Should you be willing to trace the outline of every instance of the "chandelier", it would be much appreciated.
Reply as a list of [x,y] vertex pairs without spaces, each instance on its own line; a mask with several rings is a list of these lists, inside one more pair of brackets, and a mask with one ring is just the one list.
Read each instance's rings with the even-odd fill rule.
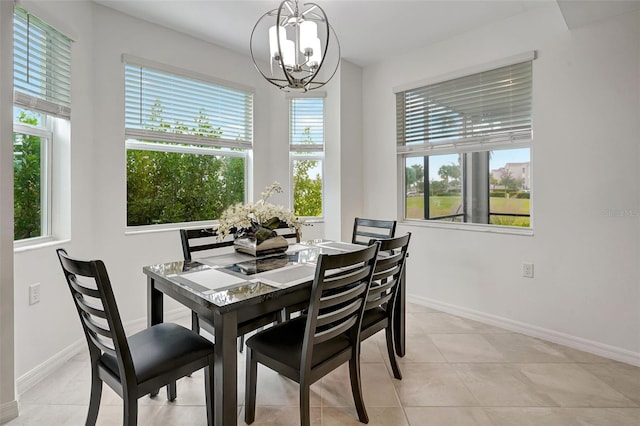
[[[256,68],[267,81],[285,91],[295,91],[304,92],[324,86],[333,76],[337,70],[340,59],[340,46],[334,31],[321,7],[314,3],[306,3],[299,5],[298,0],[284,0],[277,9],[270,10],[259,19],[251,32],[250,49],[252,59]],[[267,39],[268,33],[269,69],[262,69],[258,62],[267,63],[256,59],[257,44]],[[323,65],[330,63],[333,70],[326,79],[321,77],[328,75],[326,69],[320,74]],[[262,49],[268,50],[265,44]],[[253,37],[258,33],[261,37]]]

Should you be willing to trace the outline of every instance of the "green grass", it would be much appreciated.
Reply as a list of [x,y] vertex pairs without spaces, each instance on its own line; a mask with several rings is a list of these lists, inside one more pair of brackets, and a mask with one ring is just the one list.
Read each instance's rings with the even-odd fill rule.
[[[490,197],[490,204],[491,212],[496,213],[527,214],[530,212],[530,199],[525,199]],[[459,213],[457,210],[461,202],[461,196],[434,196],[430,198],[430,212],[432,217],[449,215]],[[422,219],[424,214],[424,197],[421,195],[417,196],[406,197],[406,217],[414,219]],[[530,217],[519,217],[499,216],[491,215],[492,224],[507,226],[513,226],[530,227]]]

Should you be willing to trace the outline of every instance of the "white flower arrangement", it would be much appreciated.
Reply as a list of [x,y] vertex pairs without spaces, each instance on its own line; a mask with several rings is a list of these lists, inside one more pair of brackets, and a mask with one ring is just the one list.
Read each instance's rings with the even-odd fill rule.
[[222,240],[232,233],[237,237],[242,237],[244,236],[255,237],[259,243],[272,236],[275,229],[282,223],[288,224],[289,228],[295,229],[298,233],[305,224],[304,220],[294,215],[292,211],[284,206],[267,203],[267,201],[273,193],[280,193],[283,191],[281,186],[277,181],[266,187],[265,191],[261,193],[262,198],[256,202],[243,204],[239,203],[229,207],[222,214],[219,220],[219,225],[217,230],[218,240]]

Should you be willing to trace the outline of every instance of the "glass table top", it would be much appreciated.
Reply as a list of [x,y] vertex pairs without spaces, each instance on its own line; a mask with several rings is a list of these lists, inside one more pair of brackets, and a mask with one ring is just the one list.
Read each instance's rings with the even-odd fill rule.
[[363,248],[363,247],[345,243],[336,243],[318,240],[292,244],[286,252],[257,258],[241,253],[234,252],[193,260],[189,262],[182,261],[150,266],[146,269],[163,276],[175,284],[188,291],[196,294],[214,305],[222,307],[252,299],[256,302],[278,290],[313,280],[317,258],[321,254],[336,254]]

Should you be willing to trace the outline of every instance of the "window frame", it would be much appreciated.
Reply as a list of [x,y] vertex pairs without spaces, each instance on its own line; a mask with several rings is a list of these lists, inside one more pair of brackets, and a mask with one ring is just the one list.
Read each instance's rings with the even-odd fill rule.
[[[65,34],[39,18],[23,7],[16,6],[13,10],[13,53],[13,109],[14,119],[12,125],[13,135],[21,134],[40,138],[40,236],[14,240],[14,249],[27,249],[40,246],[45,243],[69,237],[69,209],[68,198],[62,194],[62,186],[69,185],[68,168],[69,158],[63,158],[59,154],[63,146],[70,142],[71,104],[71,77],[73,40]],[[15,119],[16,110],[22,110],[41,115],[42,119],[38,126],[20,122]]]
[[23,134],[40,138],[40,204],[41,212],[40,219],[41,235],[36,237],[14,240],[14,248],[18,248],[48,242],[54,240],[52,229],[52,219],[53,213],[52,208],[53,176],[52,167],[53,159],[54,139],[52,125],[52,117],[42,114],[45,121],[44,126],[35,126],[24,123],[16,122],[13,123],[13,133]]
[[[415,218],[407,218],[407,212],[406,165],[409,158],[426,158],[436,155],[459,154],[461,158],[462,209],[466,219],[468,212],[466,189],[473,177],[467,176],[464,164],[470,153],[517,149],[525,148],[529,149],[529,177],[531,181],[533,158],[533,125],[531,125],[531,137],[523,137],[517,134],[510,138],[499,137],[494,139],[490,136],[471,143],[463,139],[455,140],[442,140],[435,143],[409,144],[401,144],[400,122],[405,118],[400,116],[397,109],[396,118],[398,125],[397,158],[397,173],[398,191],[397,195],[398,215],[403,222],[413,225],[433,227],[526,235],[533,235],[533,198],[531,198],[529,212],[530,223],[528,227],[511,226],[487,223],[461,222],[445,222],[439,219]],[[405,91],[480,73],[524,62],[531,62],[531,69],[537,54],[533,51],[523,54],[431,79],[394,88],[394,94],[398,94]],[[429,197],[427,192],[428,176],[425,170],[424,183],[424,203],[429,203]],[[487,177],[491,177],[491,167],[487,161]],[[487,201],[487,208],[490,209],[490,201]],[[489,222],[492,215],[489,210]],[[533,87],[533,77],[530,83]]]
[[[326,92],[320,91],[316,91],[311,94],[305,94],[287,95],[289,124],[288,128],[289,132],[289,177],[291,184],[291,188],[289,201],[292,211],[295,205],[294,177],[295,162],[300,160],[319,161],[322,175],[321,178],[322,182],[321,201],[321,216],[302,216],[308,221],[315,221],[319,222],[324,221],[325,215],[326,198],[325,194],[326,188],[325,148],[326,122]],[[295,101],[303,99],[322,99],[322,143],[305,144],[293,143],[293,134],[292,130],[294,123],[291,122],[292,116],[292,109]]]
[[[127,96],[127,67],[146,69],[156,74],[164,74],[166,78],[182,79],[181,84],[189,84],[195,80],[198,84],[210,84],[215,90],[230,91],[236,91],[249,97],[249,122],[244,124],[250,139],[226,139],[222,137],[211,137],[188,133],[170,132],[132,127],[128,127],[126,106],[124,111],[125,117],[125,152],[132,150],[203,155],[232,158],[242,158],[244,162],[244,203],[249,197],[253,144],[254,108],[254,89],[234,83],[216,79],[212,77],[146,59],[128,55],[122,55],[122,59],[125,75],[124,85],[125,89],[125,100]],[[218,219],[212,219],[184,222],[138,225],[128,225],[128,202],[125,202],[125,233],[130,234],[177,229],[186,227],[205,226],[210,226],[218,223]],[[125,180],[128,180],[128,170],[125,165]]]

